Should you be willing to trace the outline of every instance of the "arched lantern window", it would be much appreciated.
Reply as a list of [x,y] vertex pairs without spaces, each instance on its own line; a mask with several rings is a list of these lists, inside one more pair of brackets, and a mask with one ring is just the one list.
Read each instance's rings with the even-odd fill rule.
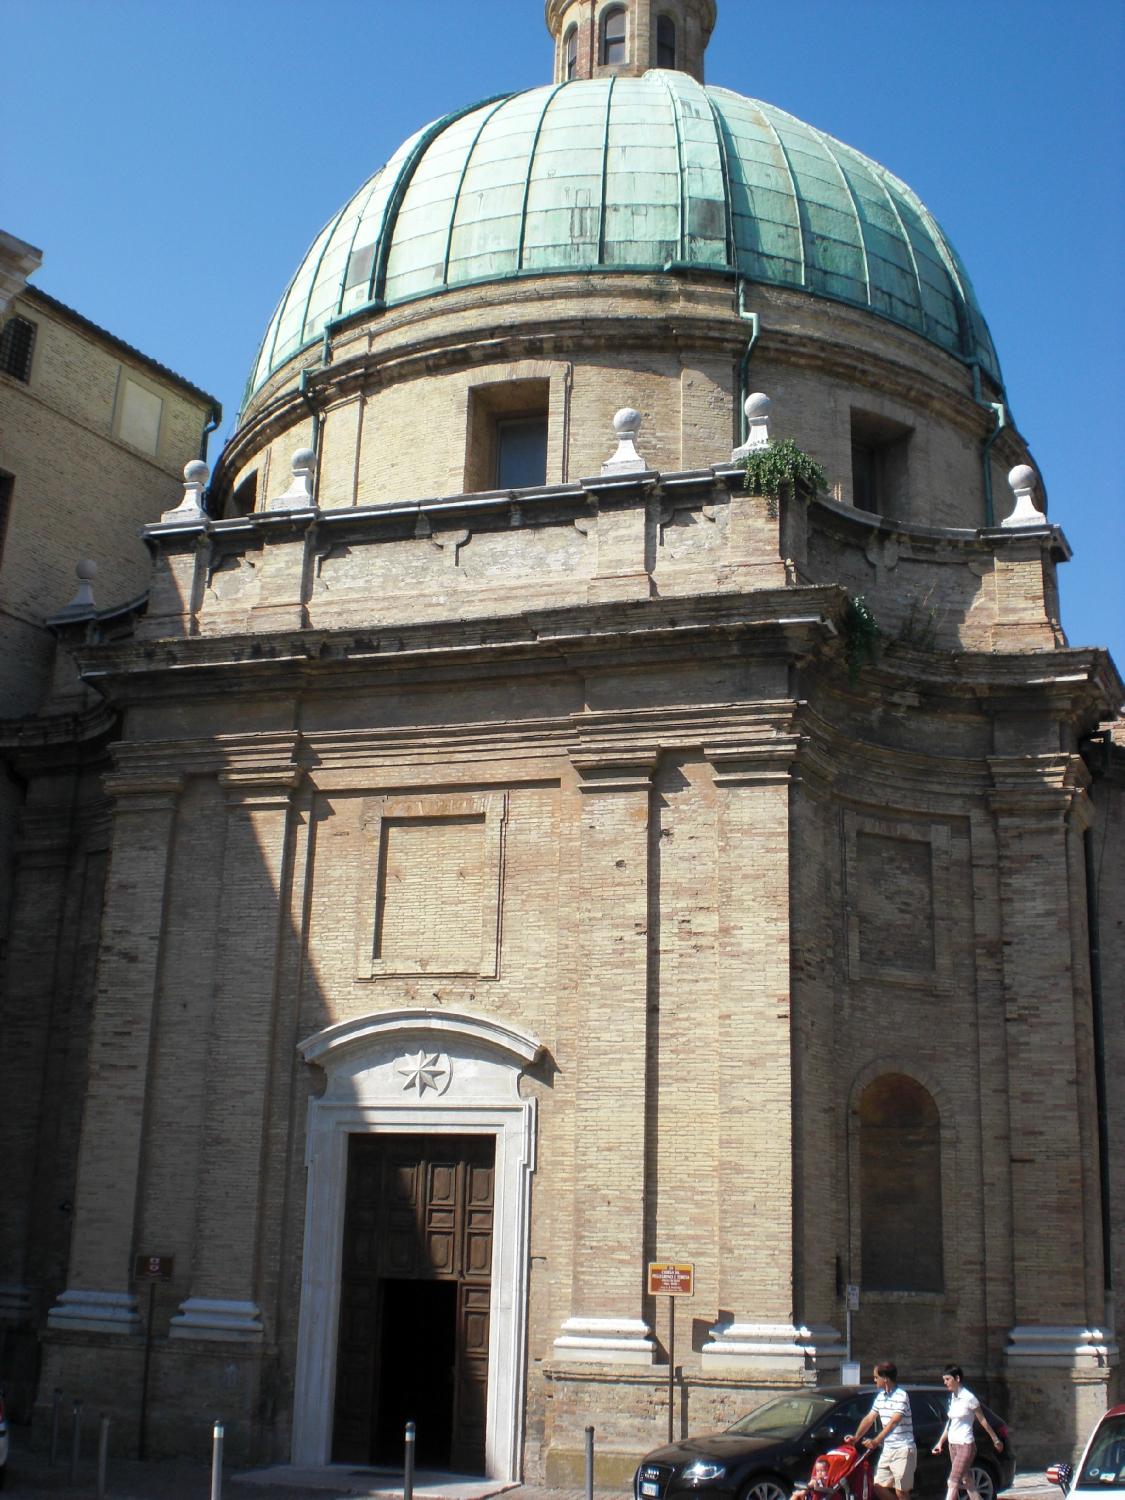
[[627,59],[626,34],[626,12],[624,6],[614,6],[605,11],[602,18],[601,33],[601,61],[603,65],[616,65],[624,63]]
[[575,77],[577,69],[578,39],[578,29],[576,25],[572,25],[567,32],[564,40],[565,80],[570,80]]
[[661,69],[676,69],[676,29],[674,21],[668,16],[662,15],[657,19],[656,38],[656,66]]

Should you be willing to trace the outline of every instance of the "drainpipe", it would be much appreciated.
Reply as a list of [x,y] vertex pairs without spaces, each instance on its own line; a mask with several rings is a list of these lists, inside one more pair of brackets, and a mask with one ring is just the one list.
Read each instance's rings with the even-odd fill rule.
[[299,394],[309,410],[312,422],[312,428],[310,446],[319,458],[319,446],[321,419],[316,406],[308,389],[310,370],[306,368],[301,371],[299,383]]
[[747,310],[745,304],[745,280],[740,278],[738,282],[737,297],[738,316],[751,324],[750,340],[740,362],[738,407],[739,417],[740,444],[744,446],[748,437],[748,422],[745,411],[745,402],[749,394],[749,366],[752,354],[760,332],[760,321],[758,313]]
[[210,434],[218,427],[222,417],[222,406],[214,401],[210,408],[208,419],[202,430],[200,444],[199,458],[206,462]]
[[973,386],[973,397],[976,402],[993,412],[995,419],[994,429],[985,439],[981,452],[982,478],[985,507],[985,526],[990,529],[996,525],[995,519],[990,456],[992,447],[1008,423],[1007,407],[1001,402],[984,402],[981,384],[979,362],[975,360],[971,363]]

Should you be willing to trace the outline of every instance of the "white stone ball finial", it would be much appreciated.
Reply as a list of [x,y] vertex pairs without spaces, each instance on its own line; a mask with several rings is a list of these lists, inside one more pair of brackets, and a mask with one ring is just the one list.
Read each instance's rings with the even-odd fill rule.
[[743,404],[746,421],[747,436],[745,442],[732,451],[732,462],[739,462],[750,454],[766,448],[769,444],[769,415],[772,404],[771,398],[763,392],[753,392],[747,396]]
[[316,461],[315,449],[303,447],[293,453],[291,461],[292,478],[288,490],[272,502],[269,508],[273,510],[302,510],[315,508],[314,481]]
[[1036,471],[1030,465],[1020,464],[1009,470],[1008,481],[1015,499],[1015,505],[1010,515],[1001,523],[1004,528],[1042,527],[1049,524],[1045,515],[1037,508],[1033,496],[1036,479]]
[[75,574],[78,581],[78,590],[66,607],[66,612],[84,613],[93,612],[96,608],[92,587],[93,581],[97,576],[98,568],[94,559],[82,558],[76,563]]
[[642,423],[641,413],[630,407],[624,407],[617,411],[613,419],[614,435],[617,441],[617,447],[611,458],[602,465],[602,475],[613,475],[647,471],[647,465],[636,450],[635,441]]
[[205,490],[210,477],[210,468],[204,460],[197,459],[188,462],[184,467],[184,495],[178,506],[161,514],[161,522],[195,522],[207,519],[203,499]]

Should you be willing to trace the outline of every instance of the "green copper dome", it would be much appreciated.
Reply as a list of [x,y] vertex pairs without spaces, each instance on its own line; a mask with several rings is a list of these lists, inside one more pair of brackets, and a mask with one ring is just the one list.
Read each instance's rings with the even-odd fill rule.
[[490,100],[435,122],[406,141],[317,235],[271,320],[249,383],[248,395],[336,318],[465,285],[553,273],[696,267],[799,290],[868,309],[915,331],[961,359],[978,362],[999,383],[998,360],[966,273],[936,221],[908,186],[873,160],[775,107],[668,70],[641,76],[576,80]]

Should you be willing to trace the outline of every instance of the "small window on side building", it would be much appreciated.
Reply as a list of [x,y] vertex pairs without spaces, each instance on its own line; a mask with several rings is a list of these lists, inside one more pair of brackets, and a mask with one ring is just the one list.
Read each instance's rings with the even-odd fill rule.
[[0,334],[0,370],[23,383],[29,383],[36,333],[36,324],[18,315],[14,315],[6,321]]
[[569,81],[575,77],[577,69],[578,37],[578,29],[576,25],[572,25],[567,32],[564,43],[565,79]]
[[122,371],[119,385],[115,427],[115,434],[122,441],[150,456],[157,455],[164,400],[154,391]]
[[605,11],[602,20],[601,59],[602,65],[618,65],[627,62],[626,13],[624,7],[618,6]]
[[2,562],[7,531],[9,522],[14,485],[14,477],[9,473],[0,471],[0,562]]
[[657,21],[656,38],[656,64],[658,68],[675,70],[676,66],[676,26],[669,16],[660,16]]

